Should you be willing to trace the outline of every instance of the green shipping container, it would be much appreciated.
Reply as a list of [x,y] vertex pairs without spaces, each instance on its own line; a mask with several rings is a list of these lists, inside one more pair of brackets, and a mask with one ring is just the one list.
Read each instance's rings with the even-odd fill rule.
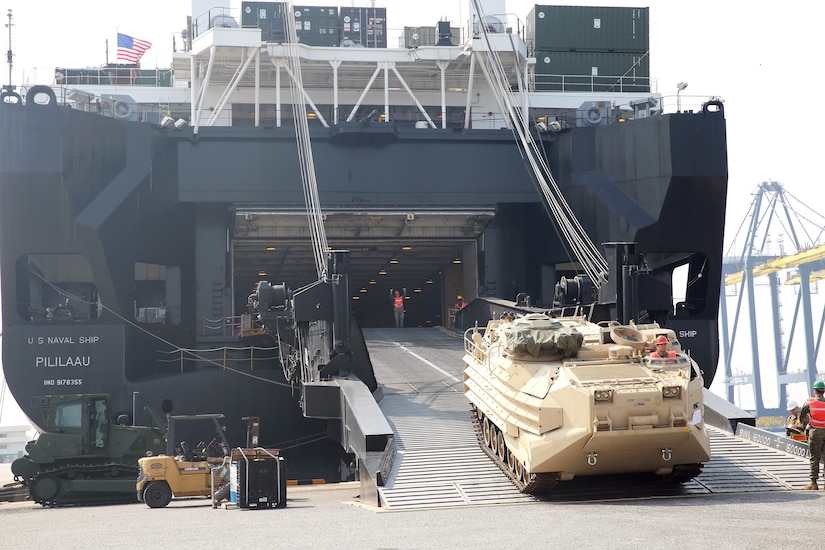
[[528,15],[526,23],[526,39],[531,51],[573,51],[626,52],[646,52],[649,48],[649,8],[560,6],[535,5]]
[[614,53],[546,51],[534,53],[536,60],[534,78],[536,91],[597,92],[650,92],[650,62],[648,53]]
[[294,6],[296,30],[299,42],[312,46],[324,46],[331,47],[340,45],[340,23],[338,7]]
[[244,1],[241,5],[241,27],[246,28],[259,28],[263,25],[268,27],[274,19],[283,19],[285,8],[285,2],[261,1]]
[[342,43],[358,45],[370,48],[387,48],[387,9],[382,7],[345,7],[340,7],[340,19]]
[[241,27],[246,28],[261,28],[262,38],[263,42],[272,42],[281,43],[286,41],[285,26],[285,3],[281,2],[242,2],[241,13]]

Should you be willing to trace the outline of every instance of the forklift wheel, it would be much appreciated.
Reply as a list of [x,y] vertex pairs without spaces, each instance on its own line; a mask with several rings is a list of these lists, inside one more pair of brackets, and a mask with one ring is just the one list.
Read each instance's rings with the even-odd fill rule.
[[172,499],[172,492],[167,483],[160,481],[156,481],[147,485],[143,495],[145,503],[151,508],[159,508],[166,507]]

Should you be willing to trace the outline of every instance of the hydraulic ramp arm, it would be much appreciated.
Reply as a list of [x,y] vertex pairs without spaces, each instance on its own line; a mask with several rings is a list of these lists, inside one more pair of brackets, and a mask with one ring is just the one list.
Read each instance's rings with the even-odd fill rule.
[[265,330],[278,335],[282,364],[289,381],[300,383],[302,390],[302,412],[307,417],[327,420],[328,436],[340,443],[347,452],[356,454],[361,485],[361,500],[380,507],[377,487],[382,486],[388,477],[396,451],[392,430],[377,403],[374,393],[380,393],[359,327],[349,314],[348,270],[348,251],[328,251],[325,278],[293,292],[284,285],[271,285],[265,281],[259,282],[256,292],[251,298],[257,306],[257,320]]
[[[360,336],[360,330],[351,316],[348,280],[350,252],[330,249],[327,242],[317,185],[305,104],[295,101],[293,109],[302,180],[318,280],[293,292],[284,284],[274,286],[265,281],[260,282],[250,301],[259,328],[275,335],[279,342],[279,355],[287,381],[299,383],[302,389],[302,411],[305,417],[326,419],[328,436],[341,444],[345,451],[356,454],[360,477],[362,500],[372,499],[372,504],[379,505],[377,487],[386,480],[395,452],[393,432],[373,396],[377,385],[363,338],[359,338],[353,347],[353,335]],[[288,67],[295,92],[303,89],[292,3],[287,1]]]

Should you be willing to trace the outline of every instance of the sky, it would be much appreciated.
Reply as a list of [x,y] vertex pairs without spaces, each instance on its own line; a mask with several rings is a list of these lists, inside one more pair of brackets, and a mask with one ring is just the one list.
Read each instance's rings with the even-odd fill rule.
[[[786,6],[775,1],[693,0],[687,3],[670,0],[596,0],[588,2],[570,0],[545,4],[650,7],[650,64],[657,91],[663,94],[666,111],[675,111],[677,82],[689,83],[681,97],[683,108],[695,106],[714,95],[724,100],[728,135],[729,185],[726,239],[729,245],[746,215],[755,190],[761,182],[774,180],[819,212],[825,213],[825,183],[821,166],[825,140],[819,119],[825,111],[819,104],[823,80],[819,59],[822,53],[822,23],[825,19],[825,2],[791,2]],[[13,84],[51,84],[55,67],[95,67],[107,62],[106,45],[108,39],[108,61],[115,62],[117,32],[150,41],[153,45],[140,62],[144,68],[170,68],[173,42],[180,48],[180,35],[191,7],[190,0],[37,0],[0,0],[1,15],[12,9]],[[468,19],[470,0],[384,0],[373,4],[387,8],[390,45],[405,26],[431,26],[443,18],[456,22]],[[506,11],[524,20],[535,3],[524,0],[506,0]],[[370,0],[304,1],[294,4],[325,6],[369,6]],[[0,49],[8,50],[8,26],[4,26]],[[215,0],[216,5],[240,6],[240,0]],[[0,83],[8,82],[8,63],[0,71]],[[7,424],[5,413],[0,422]]]

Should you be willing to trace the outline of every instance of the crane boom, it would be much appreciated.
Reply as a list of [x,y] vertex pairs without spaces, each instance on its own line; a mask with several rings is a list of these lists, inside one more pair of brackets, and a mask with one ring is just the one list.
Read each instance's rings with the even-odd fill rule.
[[[825,259],[825,244],[790,255],[778,257],[755,265],[751,271],[754,277],[762,276],[821,260]],[[744,269],[730,274],[725,277],[725,284],[727,285],[740,283],[743,279],[744,275]]]

